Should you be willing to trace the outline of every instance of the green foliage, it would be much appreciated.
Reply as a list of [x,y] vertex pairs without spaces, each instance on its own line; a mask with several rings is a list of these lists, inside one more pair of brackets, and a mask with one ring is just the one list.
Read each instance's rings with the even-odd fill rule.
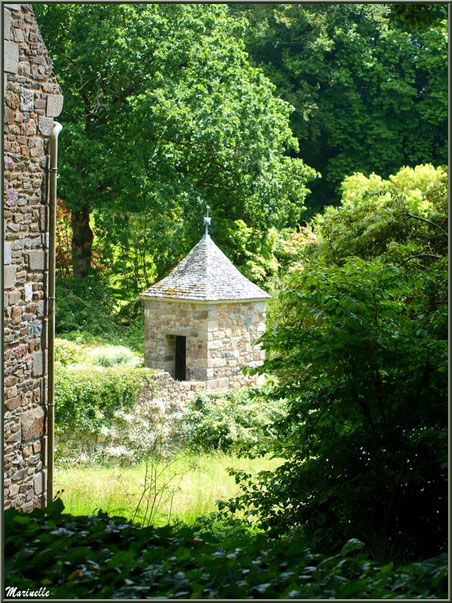
[[86,361],[86,350],[81,346],[74,342],[59,338],[55,338],[55,362],[65,366],[77,364]]
[[[246,32],[246,48],[254,61],[274,83],[279,95],[296,108],[291,116],[291,126],[299,142],[299,156],[321,173],[323,178],[314,182],[308,203],[312,214],[331,202],[338,203],[340,198],[340,185],[344,178],[360,170],[367,175],[374,171],[386,177],[403,166],[429,162],[437,166],[447,162],[447,24],[444,5],[433,6],[352,4],[325,5],[321,3],[295,4],[233,6],[232,10],[240,16],[245,15],[251,23]],[[394,13],[420,26],[410,32],[389,18]]]
[[381,567],[369,561],[360,550],[363,544],[355,539],[348,541],[337,555],[329,556],[311,553],[296,537],[273,542],[263,534],[250,534],[235,521],[224,531],[213,530],[209,521],[202,521],[193,528],[185,527],[141,528],[120,517],[113,517],[100,511],[97,516],[75,516],[63,514],[63,503],[58,499],[45,510],[37,510],[25,515],[13,510],[5,511],[5,584],[23,590],[45,586],[55,599],[94,598],[115,599],[156,598],[209,598],[213,599],[268,598],[310,599],[317,598],[447,598],[447,555],[395,569],[390,565]]
[[270,401],[263,399],[261,392],[243,388],[238,390],[231,390],[224,394],[200,395],[188,405],[187,413],[184,414],[182,439],[187,447],[193,450],[220,450],[225,452],[250,450],[265,439],[271,439],[274,435],[274,423],[285,416],[284,404],[279,401]]
[[415,31],[422,27],[433,27],[441,26],[443,22],[447,19],[447,4],[409,4],[395,4],[391,6],[390,18],[400,22],[404,27],[408,28],[412,31]]
[[[175,264],[201,236],[205,204],[210,203],[215,219],[241,220],[264,238],[269,228],[297,224],[307,192],[306,183],[316,175],[301,159],[292,157],[298,146],[289,126],[290,105],[275,96],[275,88],[260,70],[250,65],[241,38],[246,21],[231,17],[228,6],[171,4],[111,5],[42,4],[36,7],[38,21],[66,96],[65,109],[65,128],[61,136],[62,147],[60,192],[68,207],[77,212],[85,208],[95,212],[96,227],[105,232],[103,263],[112,267],[127,280],[127,289],[136,294]],[[228,243],[227,234],[214,225],[213,234],[220,245]]]
[[389,262],[401,263],[414,255],[429,254],[433,257],[438,254],[444,255],[447,244],[447,220],[448,216],[447,197],[448,178],[446,170],[442,168],[435,169],[432,165],[421,165],[414,168],[404,168],[385,180],[373,173],[368,177],[358,173],[346,179],[342,185],[342,200],[340,208],[328,207],[312,221],[313,232],[319,232],[318,243],[302,250],[314,256],[320,255],[326,262],[341,263],[349,257],[356,256],[366,259],[377,257]]
[[[301,266],[287,277],[273,326],[262,339],[268,357],[260,371],[276,375],[278,383],[269,397],[288,400],[288,419],[280,423],[272,449],[275,455],[287,459],[275,472],[266,472],[257,481],[238,475],[246,493],[228,505],[230,510],[242,509],[258,514],[263,527],[279,533],[298,524],[311,546],[325,550],[350,537],[359,537],[375,553],[419,558],[445,551],[447,514],[447,256],[445,176],[439,169],[434,176],[429,168],[401,171],[386,184],[376,177],[350,179],[345,187],[343,207],[329,211],[315,222],[318,241],[304,247],[299,257]],[[418,212],[417,219],[407,215],[407,209]]]
[[123,346],[100,346],[92,349],[88,355],[89,361],[98,366],[105,367],[110,367],[120,365],[136,366],[143,361],[129,349]]
[[121,344],[143,355],[144,349],[144,326],[142,305],[139,300],[139,308],[133,308],[131,303],[120,306],[117,300],[112,293],[112,286],[107,278],[97,273],[93,273],[83,278],[74,276],[56,279],[56,333],[65,339],[81,344],[99,345],[106,344]]
[[112,327],[110,318],[114,310],[114,299],[108,292],[105,282],[97,275],[93,275],[83,278],[78,277],[58,278],[56,282],[56,333],[61,333],[73,331],[88,331],[94,336],[102,335]]
[[135,369],[125,366],[116,366],[108,368],[98,368],[91,364],[82,364],[74,366],[64,366],[56,363],[55,380],[55,419],[57,435],[66,435],[76,433],[85,433],[93,435],[101,435],[103,429],[110,425],[117,411],[130,409],[138,399],[143,390],[143,384],[149,373],[149,369]]

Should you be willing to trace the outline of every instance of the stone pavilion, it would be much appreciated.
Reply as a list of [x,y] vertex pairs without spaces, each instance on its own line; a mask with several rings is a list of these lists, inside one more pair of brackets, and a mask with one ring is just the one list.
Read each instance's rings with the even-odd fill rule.
[[208,233],[209,218],[205,218],[206,233],[198,243],[167,277],[149,288],[143,295],[145,319],[145,362],[147,367],[166,370],[176,381],[204,382],[207,390],[222,390],[241,385],[254,385],[258,377],[243,374],[242,367],[252,367],[262,364],[265,352],[254,342],[265,332],[266,306],[269,295],[242,275],[213,241]]

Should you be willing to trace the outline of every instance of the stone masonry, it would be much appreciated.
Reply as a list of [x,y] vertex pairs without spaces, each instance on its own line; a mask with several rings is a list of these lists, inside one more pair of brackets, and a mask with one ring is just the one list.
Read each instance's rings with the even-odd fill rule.
[[23,511],[29,511],[46,503],[46,398],[47,320],[48,219],[47,194],[47,157],[49,141],[55,119],[62,110],[63,98],[53,70],[52,63],[40,34],[31,6],[26,4],[3,4],[4,18],[4,91],[5,95],[4,116],[4,172],[5,176],[4,207],[4,394],[4,495],[5,508],[15,507]]
[[174,340],[176,335],[186,336],[186,354],[187,381],[205,382],[208,390],[223,390],[238,386],[250,386],[256,383],[256,377],[243,374],[241,369],[245,366],[253,367],[262,364],[265,353],[254,342],[265,332],[266,305],[264,301],[240,303],[169,302],[145,299],[145,352],[146,366],[164,370],[174,377],[175,373]]
[[[222,390],[243,385],[250,386],[258,381],[258,377],[243,374],[242,368],[259,366],[264,361],[264,352],[255,341],[265,332],[266,303],[270,296],[242,275],[206,233],[202,239],[168,276],[148,289],[143,295],[145,318],[145,362],[148,367],[167,371],[172,377],[180,380],[204,382],[208,390]],[[178,371],[177,364],[182,354],[182,369]]]

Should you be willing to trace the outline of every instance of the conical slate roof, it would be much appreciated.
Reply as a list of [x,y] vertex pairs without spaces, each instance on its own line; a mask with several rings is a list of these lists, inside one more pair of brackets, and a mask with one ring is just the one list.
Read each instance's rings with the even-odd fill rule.
[[271,296],[243,276],[211,239],[207,233],[184,259],[173,270],[169,275],[148,289],[143,295],[144,297],[189,300],[197,301],[244,300],[266,300]]

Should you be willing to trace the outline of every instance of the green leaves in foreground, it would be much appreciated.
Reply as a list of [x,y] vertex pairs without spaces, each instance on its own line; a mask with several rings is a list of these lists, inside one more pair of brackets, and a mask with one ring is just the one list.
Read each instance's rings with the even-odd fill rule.
[[358,552],[363,545],[356,539],[349,540],[338,555],[330,556],[312,553],[295,536],[273,542],[263,534],[249,534],[236,522],[215,531],[209,520],[201,520],[193,527],[141,528],[120,517],[112,517],[100,511],[97,516],[75,516],[62,514],[62,502],[57,500],[45,510],[36,510],[27,516],[10,509],[5,514],[5,585],[21,589],[47,587],[52,598],[64,599],[77,598],[287,598],[445,598],[447,594],[447,555],[393,570],[391,564],[380,567]]

